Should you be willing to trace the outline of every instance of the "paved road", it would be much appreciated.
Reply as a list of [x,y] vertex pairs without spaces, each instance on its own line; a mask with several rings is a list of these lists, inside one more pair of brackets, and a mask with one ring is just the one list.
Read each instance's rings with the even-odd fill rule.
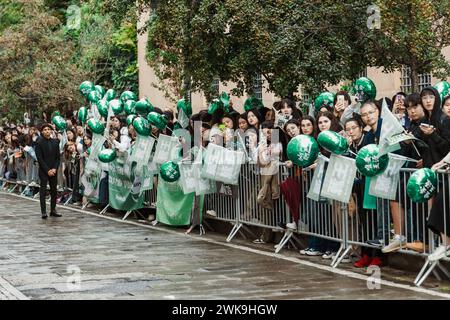
[[0,299],[22,299],[26,297],[33,299],[431,299],[441,298],[423,293],[385,285],[379,290],[369,290],[365,280],[357,279],[299,263],[218,244],[183,235],[181,231],[175,234],[118,222],[91,215],[59,208],[64,217],[41,220],[37,202],[0,193]]

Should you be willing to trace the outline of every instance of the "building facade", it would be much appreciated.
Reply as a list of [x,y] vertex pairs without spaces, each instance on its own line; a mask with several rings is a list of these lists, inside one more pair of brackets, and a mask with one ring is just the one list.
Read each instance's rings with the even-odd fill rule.
[[[165,97],[164,93],[153,86],[153,83],[158,83],[158,80],[153,69],[149,67],[145,59],[146,53],[147,34],[138,35],[138,53],[139,75],[139,98],[147,97],[153,105],[157,106],[163,109],[169,108],[174,109],[175,104]],[[389,73],[383,73],[381,68],[368,67],[364,75],[374,81],[377,89],[377,98],[386,97],[391,97],[396,93],[400,91],[409,92],[411,85],[411,81],[408,68],[404,68],[400,71]],[[255,81],[255,95],[262,100],[266,107],[270,107],[276,101],[280,99],[270,92],[266,92],[266,84],[263,78],[257,78]],[[208,108],[207,102],[203,93],[192,93],[191,97],[192,101],[193,112]],[[439,80],[429,74],[420,75],[420,88],[436,84]],[[244,103],[246,97],[238,97],[230,95],[233,106],[237,111],[242,112]],[[225,85],[216,81],[217,91],[230,93],[233,88],[232,84]],[[148,19],[149,13],[142,15],[138,27],[142,26],[142,23]],[[446,47],[443,52],[448,61],[450,59],[450,47]],[[328,90],[332,92],[338,91],[340,86],[330,86]],[[303,99],[312,98],[306,95],[302,95]],[[449,82],[450,76],[447,80]]]

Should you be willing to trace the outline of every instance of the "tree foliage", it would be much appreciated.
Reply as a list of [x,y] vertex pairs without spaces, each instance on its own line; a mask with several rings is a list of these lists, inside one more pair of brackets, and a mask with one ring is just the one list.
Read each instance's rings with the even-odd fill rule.
[[442,49],[450,45],[450,24],[448,20],[450,16],[450,0],[411,0],[407,1],[393,0],[378,0],[377,3],[380,7],[381,21],[381,29],[372,31],[368,35],[370,45],[367,52],[370,56],[372,65],[384,67],[387,73],[399,69],[404,65],[411,68],[412,89],[417,92],[419,88],[418,74],[423,73],[432,73],[439,78],[446,78],[450,73],[450,64],[442,54]]

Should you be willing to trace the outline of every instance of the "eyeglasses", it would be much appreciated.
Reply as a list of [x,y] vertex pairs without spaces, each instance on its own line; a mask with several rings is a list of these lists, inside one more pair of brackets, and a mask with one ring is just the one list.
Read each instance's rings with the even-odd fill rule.
[[369,111],[368,113],[361,113],[361,117],[366,118],[364,117],[368,117],[368,116],[376,113],[376,112],[375,110],[371,110],[373,111]]
[[354,127],[346,128],[345,132],[346,130],[346,132],[353,131],[360,128],[359,126],[352,126]]

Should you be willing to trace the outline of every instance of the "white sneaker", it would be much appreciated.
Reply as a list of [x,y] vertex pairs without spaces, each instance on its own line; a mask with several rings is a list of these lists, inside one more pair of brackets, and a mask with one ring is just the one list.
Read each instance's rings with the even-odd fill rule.
[[319,256],[323,254],[323,253],[315,249],[310,248],[306,251],[306,255],[311,256]]
[[206,214],[214,217],[217,217],[217,213],[213,210],[208,210],[207,209]]
[[286,228],[294,230],[297,230],[297,224],[294,222],[290,223],[288,223],[286,224]]
[[335,255],[336,257],[336,252],[328,251],[326,251],[322,256],[323,259],[332,259]]
[[395,235],[392,241],[387,246],[383,247],[381,251],[384,253],[387,253],[399,250],[401,247],[405,247],[405,246],[407,242],[405,237],[400,235]]
[[298,252],[302,255],[307,255],[307,251],[311,248],[306,248],[301,250]]
[[343,257],[341,261],[341,263],[350,263],[352,261],[350,257],[350,256],[347,255]]
[[[446,256],[446,252],[449,251],[450,251],[450,245],[446,247],[444,245],[440,245],[433,253],[428,256],[428,260],[431,261],[437,261],[441,259]],[[450,252],[449,253],[450,255]]]

